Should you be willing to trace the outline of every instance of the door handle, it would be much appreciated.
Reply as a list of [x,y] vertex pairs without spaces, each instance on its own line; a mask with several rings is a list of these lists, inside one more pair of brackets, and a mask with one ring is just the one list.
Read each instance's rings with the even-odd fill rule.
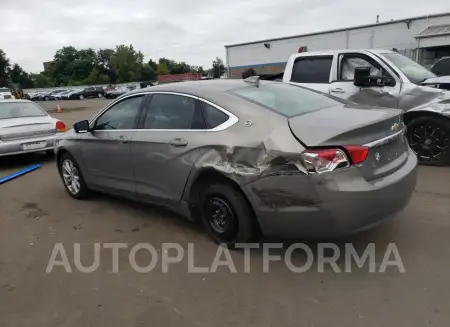
[[335,88],[330,90],[332,91],[330,92],[337,93],[345,93],[345,90],[341,88]]
[[169,144],[174,147],[183,147],[187,146],[188,142],[187,140],[180,138],[176,138],[169,141]]

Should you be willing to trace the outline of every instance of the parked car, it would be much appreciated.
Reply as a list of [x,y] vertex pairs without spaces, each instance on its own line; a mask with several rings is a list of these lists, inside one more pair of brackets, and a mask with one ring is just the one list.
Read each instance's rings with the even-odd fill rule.
[[412,148],[417,154],[421,163],[431,165],[446,165],[450,163],[450,112],[448,105],[450,98],[450,93],[436,87],[450,82],[450,76],[439,77],[419,64],[396,52],[385,50],[338,50],[334,51],[306,52],[292,55],[288,61],[283,76],[283,82],[302,86],[361,104],[401,109],[405,111],[405,122],[408,127],[408,139]]
[[[430,70],[437,76],[439,77],[444,76],[450,76],[450,57],[444,57],[439,60],[432,66]],[[445,83],[440,84],[440,88],[448,90],[450,90],[450,80]]]
[[51,92],[49,96],[49,100],[59,100],[62,93],[67,92],[67,89],[62,89],[60,90],[56,90]]
[[69,195],[77,199],[85,198],[92,189],[167,207],[192,220],[201,219],[213,240],[230,246],[250,240],[258,229],[263,233],[287,238],[312,237],[331,237],[355,233],[372,227],[393,216],[406,206],[415,188],[417,175],[417,157],[407,144],[402,109],[372,109],[301,87],[280,83],[255,80],[218,80],[178,83],[135,90],[110,103],[93,120],[75,123],[74,128],[59,138],[56,145],[58,171]]
[[63,122],[52,117],[44,110],[34,102],[27,100],[0,100],[0,156],[4,156],[34,152],[39,152],[44,151],[49,154],[53,154],[54,142],[58,135],[66,131],[66,127]]
[[126,87],[122,87],[106,92],[105,93],[105,98],[109,99],[113,99],[118,97],[126,93],[130,92],[130,89]]
[[74,90],[64,90],[64,91],[54,95],[54,99],[57,100],[61,100],[68,99],[65,97],[69,95],[67,94],[69,94]]
[[15,99],[15,98],[11,92],[12,91],[8,88],[4,87],[0,87],[0,99]]
[[78,99],[82,100],[88,98],[94,98],[98,97],[99,98],[104,97],[105,93],[104,89],[101,87],[88,87],[76,92],[70,94],[69,99]]

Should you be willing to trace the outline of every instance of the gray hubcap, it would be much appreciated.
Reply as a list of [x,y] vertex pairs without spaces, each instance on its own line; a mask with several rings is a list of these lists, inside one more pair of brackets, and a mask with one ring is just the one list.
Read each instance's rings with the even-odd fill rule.
[[75,195],[79,193],[80,189],[80,179],[79,174],[77,169],[71,160],[67,159],[65,159],[62,164],[62,174],[64,183],[69,192]]

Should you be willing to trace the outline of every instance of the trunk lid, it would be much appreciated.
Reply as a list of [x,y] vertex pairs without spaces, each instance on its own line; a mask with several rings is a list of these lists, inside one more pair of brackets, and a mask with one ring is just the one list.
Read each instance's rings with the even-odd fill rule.
[[369,146],[369,153],[367,159],[357,166],[367,181],[382,177],[400,168],[406,161],[408,154],[408,147],[406,139],[403,134],[404,130],[404,125],[402,121],[402,111],[397,109],[376,109],[359,105],[341,105],[331,107],[290,118],[289,125],[292,132],[307,148],[326,147],[339,147],[355,145],[364,145]]
[[38,138],[38,137],[54,135],[56,132],[56,122],[53,118],[46,116],[40,117],[28,117],[5,119],[0,119],[0,141],[9,141],[33,138]]

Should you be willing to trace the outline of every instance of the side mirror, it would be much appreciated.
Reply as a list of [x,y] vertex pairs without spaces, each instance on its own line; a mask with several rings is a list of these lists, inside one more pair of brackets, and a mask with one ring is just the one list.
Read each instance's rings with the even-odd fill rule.
[[82,120],[84,121],[80,121],[74,124],[73,126],[76,133],[86,133],[90,131],[89,121],[87,120]]
[[396,81],[394,79],[382,76],[376,76],[370,75],[370,67],[356,67],[354,75],[354,85],[361,87],[373,87],[394,86]]

